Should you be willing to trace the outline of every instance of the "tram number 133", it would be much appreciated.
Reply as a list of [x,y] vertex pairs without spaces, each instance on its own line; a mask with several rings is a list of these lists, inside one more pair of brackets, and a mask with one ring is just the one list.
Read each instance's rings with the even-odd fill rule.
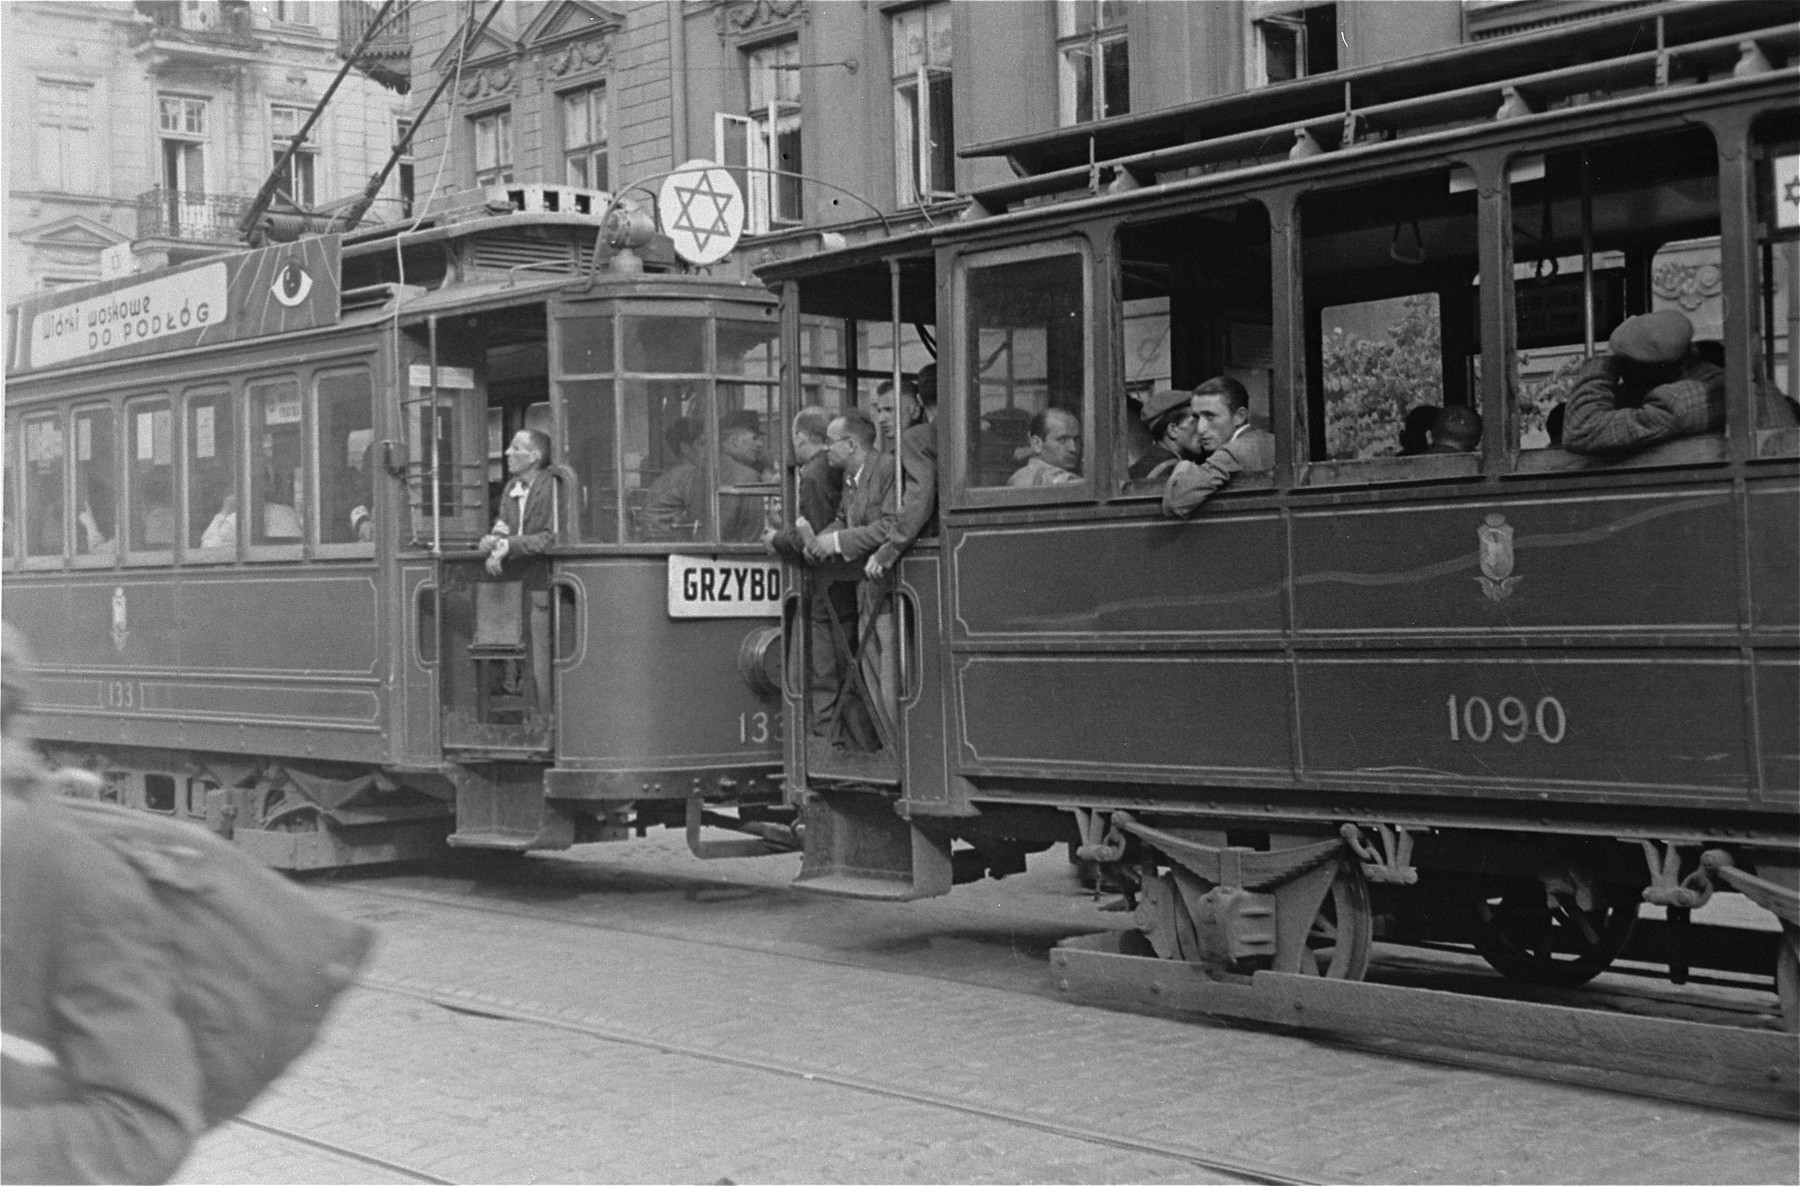
[[759,711],[739,714],[738,721],[740,743],[762,744],[772,741],[782,741],[782,714]]
[[1481,696],[1460,698],[1452,693],[1446,700],[1450,741],[1485,743],[1496,737],[1512,744],[1518,744],[1534,736],[1551,745],[1559,744],[1566,734],[1567,720],[1564,708],[1553,695],[1539,699],[1534,710],[1518,697],[1506,696],[1494,703]]

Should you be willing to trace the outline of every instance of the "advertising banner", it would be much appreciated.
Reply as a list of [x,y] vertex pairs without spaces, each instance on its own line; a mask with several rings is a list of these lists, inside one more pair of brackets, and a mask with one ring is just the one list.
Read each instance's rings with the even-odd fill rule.
[[10,371],[17,373],[139,356],[336,324],[339,317],[339,265],[341,238],[334,234],[27,298],[18,308]]

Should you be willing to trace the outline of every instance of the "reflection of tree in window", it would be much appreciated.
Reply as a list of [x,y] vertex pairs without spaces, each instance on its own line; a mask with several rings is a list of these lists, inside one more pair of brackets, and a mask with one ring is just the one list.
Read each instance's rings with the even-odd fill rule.
[[1399,453],[1398,428],[1409,409],[1423,404],[1442,405],[1442,350],[1437,293],[1426,293],[1323,310],[1323,349],[1327,455],[1333,459],[1364,459]]

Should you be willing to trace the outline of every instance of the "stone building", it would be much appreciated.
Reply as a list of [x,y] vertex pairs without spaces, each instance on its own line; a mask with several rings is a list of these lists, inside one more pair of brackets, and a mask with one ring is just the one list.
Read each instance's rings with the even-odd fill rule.
[[[143,0],[137,3],[35,0],[0,5],[0,31],[3,35],[7,202],[4,295],[9,303],[32,290],[67,285],[241,246],[237,219],[272,168],[285,141],[318,103],[341,63],[341,39],[352,43],[373,5],[306,0]],[[302,152],[287,166],[285,186],[301,204],[322,204],[356,194],[387,156],[409,108],[403,55],[392,70],[373,57],[346,78]],[[400,215],[409,171],[392,177],[372,217]]]

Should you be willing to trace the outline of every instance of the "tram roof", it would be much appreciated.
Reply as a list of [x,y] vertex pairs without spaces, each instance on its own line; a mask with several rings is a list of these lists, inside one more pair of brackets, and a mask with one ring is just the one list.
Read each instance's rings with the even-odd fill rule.
[[1019,177],[1028,177],[1261,129],[1328,119],[1355,110],[1482,85],[1496,85],[1560,65],[1614,58],[1658,48],[1657,24],[1660,20],[1662,45],[1673,46],[1770,28],[1793,27],[1794,6],[1787,0],[1670,0],[1620,13],[1581,19],[1578,23],[1453,47],[1401,60],[1336,71],[1148,112],[967,146],[958,151],[963,158],[1004,156]]
[[801,312],[884,320],[890,315],[891,278],[889,261],[900,263],[903,309],[923,300],[926,310],[935,302],[933,263],[934,240],[942,227],[928,227],[889,238],[875,239],[844,248],[819,252],[770,263],[754,270],[759,279],[772,288],[788,280],[801,281]]

